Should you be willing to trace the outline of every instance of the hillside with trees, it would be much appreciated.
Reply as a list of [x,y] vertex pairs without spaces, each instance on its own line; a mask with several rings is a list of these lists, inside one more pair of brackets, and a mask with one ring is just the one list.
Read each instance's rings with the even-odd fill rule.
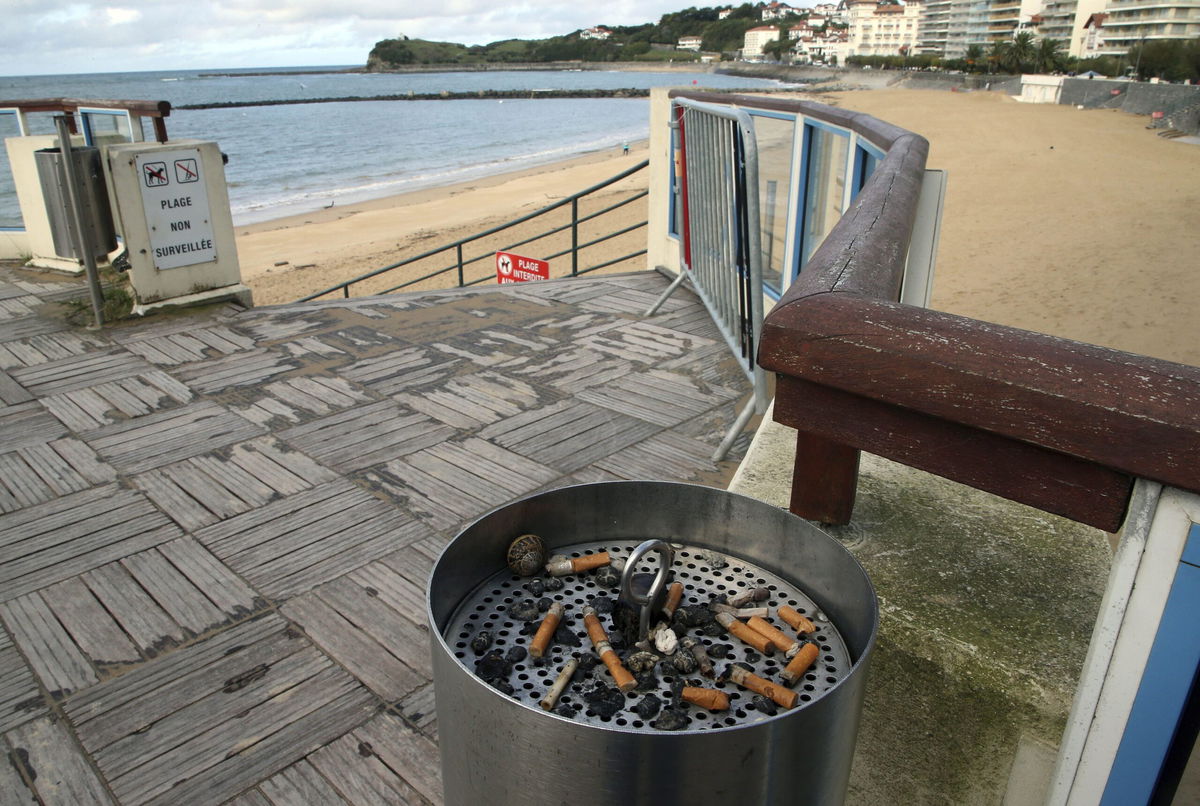
[[734,8],[724,20],[718,18],[722,7],[690,8],[663,15],[658,22],[634,26],[598,25],[608,33],[607,38],[593,38],[584,30],[542,40],[505,40],[475,47],[447,42],[434,42],[404,37],[380,40],[370,52],[367,63],[368,70],[388,70],[420,65],[462,65],[504,63],[648,61],[692,61],[700,59],[699,53],[676,49],[679,39],[688,36],[701,36],[703,52],[732,55],[742,47],[746,30],[761,24],[760,15],[764,4],[745,3]]

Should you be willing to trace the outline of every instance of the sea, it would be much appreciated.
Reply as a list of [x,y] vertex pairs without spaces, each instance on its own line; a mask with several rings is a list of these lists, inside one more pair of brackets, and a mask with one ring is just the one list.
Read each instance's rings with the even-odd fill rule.
[[[228,157],[226,171],[234,224],[247,224],[346,203],[480,178],[607,149],[648,137],[649,100],[642,98],[539,99],[533,98],[329,102],[199,110],[174,109],[166,121],[169,137],[214,140]],[[702,72],[644,72],[594,70],[385,73],[346,72],[340,67],[294,67],[37,76],[0,76],[0,99],[66,98],[169,101],[173,107],[234,101],[267,101],[502,90],[528,91],[535,97],[538,90],[645,89],[658,86],[693,86],[726,89],[752,89],[782,86],[779,82]],[[22,226],[5,153],[0,153],[0,227]],[[33,133],[54,133],[51,114],[30,115]],[[0,138],[18,134],[15,115],[0,113]],[[145,136],[154,138],[148,121]]]

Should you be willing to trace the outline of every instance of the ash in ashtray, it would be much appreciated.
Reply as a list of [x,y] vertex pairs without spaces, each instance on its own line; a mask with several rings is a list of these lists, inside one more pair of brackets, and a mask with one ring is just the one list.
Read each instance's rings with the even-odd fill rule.
[[[585,547],[549,558],[541,575],[531,578],[515,575],[485,582],[481,603],[460,619],[457,657],[472,662],[479,678],[499,691],[562,717],[593,723],[666,731],[723,727],[761,719],[812,700],[849,670],[840,639],[822,616],[817,624],[804,614],[820,614],[811,601],[779,578],[735,558],[713,552],[677,548],[664,595],[648,615],[646,636],[641,635],[641,611],[618,597],[625,545],[600,548]],[[538,546],[525,537],[526,548]]]

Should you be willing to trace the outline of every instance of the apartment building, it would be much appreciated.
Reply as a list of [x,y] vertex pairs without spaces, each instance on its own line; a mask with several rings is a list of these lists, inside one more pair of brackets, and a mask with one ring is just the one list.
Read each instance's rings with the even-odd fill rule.
[[[1200,37],[1200,0],[1108,0],[1102,10],[1104,15],[1100,29],[1103,42],[1100,52],[1113,55],[1123,54],[1140,43],[1168,39],[1194,39]],[[1075,37],[1081,39],[1081,48],[1085,46],[1089,32],[1082,26],[1089,18],[1085,15]]]
[[847,55],[870,56],[893,56],[916,52],[918,28],[923,3],[919,0],[911,0],[906,4],[873,0],[846,0],[849,18]]
[[776,40],[781,36],[778,28],[774,26],[760,26],[746,30],[741,58],[748,61],[761,60],[763,57],[763,49],[767,43]]

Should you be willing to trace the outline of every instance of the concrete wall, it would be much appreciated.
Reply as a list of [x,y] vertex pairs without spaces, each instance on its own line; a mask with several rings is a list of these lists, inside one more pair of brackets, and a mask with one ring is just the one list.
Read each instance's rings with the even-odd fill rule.
[[650,164],[647,241],[647,263],[650,268],[662,268],[677,274],[681,267],[680,242],[669,233],[671,202],[671,162],[672,158],[671,133],[668,125],[670,112],[669,88],[653,88],[651,92],[649,154]]
[[1194,135],[1200,134],[1200,86],[1093,79],[1066,78],[1063,82],[1060,103],[1091,108],[1112,108],[1139,115],[1150,115],[1155,112],[1164,112],[1163,124]]
[[[998,804],[1026,806],[1041,803],[1049,790],[1057,752],[1108,577],[1112,551],[1106,533],[864,453],[857,501],[851,525],[825,528],[865,566],[880,599],[880,633],[870,673],[847,803],[865,806],[883,804]],[[789,498],[795,431],[766,420],[729,488],[785,508]]]

